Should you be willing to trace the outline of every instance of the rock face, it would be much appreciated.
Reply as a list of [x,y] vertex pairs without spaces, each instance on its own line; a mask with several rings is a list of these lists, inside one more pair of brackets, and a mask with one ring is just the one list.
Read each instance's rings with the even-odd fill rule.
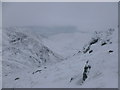
[[[103,75],[102,80],[101,78],[102,82],[106,82],[106,86],[109,85],[110,82],[104,81],[108,79],[108,78],[111,79],[109,74],[107,74],[111,72],[110,69],[115,70],[114,75],[117,73],[117,68],[116,69],[111,67],[113,62],[116,63],[116,65],[114,66],[113,64],[113,67],[118,67],[117,66],[117,62],[118,62],[116,57],[117,57],[118,54],[117,53],[117,39],[115,35],[118,32],[113,29],[109,29],[106,31],[95,32],[93,37],[92,38],[83,48],[82,52],[85,57],[84,57],[86,61],[86,63],[83,69],[83,73],[81,83],[86,82],[87,78],[88,80],[92,78],[94,82],[94,78],[98,77],[96,75],[97,73],[99,78],[99,75]],[[115,49],[116,53],[113,53]],[[83,85],[84,88],[87,85]],[[89,87],[89,83],[88,86],[86,87]],[[88,58],[89,62],[87,60]],[[104,76],[104,80],[103,78]],[[111,87],[110,85],[109,87]]]
[[107,44],[111,44],[113,42],[110,41],[112,33],[113,33],[114,29],[109,29],[109,30],[104,32],[100,31],[101,32],[95,32],[93,37],[92,38],[90,42],[83,47],[83,53],[87,53],[89,50],[89,54],[91,52],[90,47],[95,44],[99,42],[100,42],[101,46],[103,46]]
[[[117,80],[118,76],[117,75],[117,65],[118,61],[117,57],[118,55],[117,50],[118,48],[117,43],[118,45],[117,38],[117,31],[113,29],[107,29],[109,30],[103,31],[95,32],[91,38],[91,40],[86,43],[80,51],[79,49],[77,53],[73,55],[72,59],[79,59],[85,61],[84,65],[82,67],[82,74],[79,74],[78,81],[79,81],[78,84],[82,86],[80,87],[97,87],[95,86],[102,87],[116,87],[117,85]],[[77,78],[75,81],[76,76],[70,79],[70,82],[77,82]],[[117,78],[114,78],[114,80],[110,77],[112,77],[112,75],[117,77]],[[109,81],[107,80],[112,81],[114,82],[108,82]],[[83,62],[81,61],[80,61],[81,63]],[[99,80],[99,81],[97,80],[98,78]]]
[[3,55],[2,53],[3,59],[3,74],[4,72],[4,71],[8,73],[14,72],[16,70],[20,70],[18,69],[24,68],[39,67],[46,64],[49,64],[61,61],[62,59],[62,57],[61,57],[57,54],[52,51],[47,47],[40,42],[40,40],[36,40],[38,39],[25,33],[17,30],[16,28],[8,28],[3,30],[3,51],[2,49]]
[[89,71],[90,71],[91,67],[89,64],[89,61],[87,61],[85,66],[84,69],[83,76],[82,80],[85,81],[87,79]]

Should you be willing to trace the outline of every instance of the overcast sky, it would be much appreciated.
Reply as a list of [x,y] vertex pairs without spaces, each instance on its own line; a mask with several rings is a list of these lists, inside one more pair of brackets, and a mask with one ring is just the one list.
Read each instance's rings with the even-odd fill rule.
[[12,3],[6,2],[8,3],[3,3],[3,26],[7,26],[5,27],[12,26],[75,26],[80,30],[86,30],[91,29],[89,30],[106,29],[111,27],[113,28],[117,27],[118,23],[118,9],[117,2],[113,2],[109,3],[110,2],[104,3],[97,3],[99,2],[93,3],[80,3],[82,2],[76,3],[51,3],[43,3],[39,2],[35,3],[24,3],[26,2],[20,3],[21,2]]
[[2,26],[2,3],[0,1],[0,29]]

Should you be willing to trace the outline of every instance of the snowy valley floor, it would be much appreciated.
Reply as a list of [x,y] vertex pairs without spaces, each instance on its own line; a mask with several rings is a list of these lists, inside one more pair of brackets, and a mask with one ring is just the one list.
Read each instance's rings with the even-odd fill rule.
[[[118,86],[118,41],[117,30],[111,29],[110,30],[99,32],[94,34],[92,33],[84,33],[64,34],[58,35],[51,37],[48,39],[43,39],[43,44],[38,44],[37,41],[41,43],[42,42],[35,39],[27,38],[23,39],[29,43],[32,43],[28,41],[31,40],[37,45],[35,49],[33,46],[27,46],[27,44],[19,41],[16,46],[8,42],[10,37],[9,38],[7,37],[13,35],[7,32],[7,35],[4,35],[6,41],[2,42],[4,43],[3,62],[3,72],[2,76],[3,78],[2,82],[3,88],[117,88]],[[87,60],[91,68],[87,73],[87,77],[85,81],[82,83],[84,68],[86,64]],[[44,64],[40,66],[36,63],[41,61]],[[40,52],[36,50],[36,48],[39,48],[41,50],[45,50]],[[15,37],[11,37],[16,39],[14,40],[18,40],[19,39]],[[32,56],[35,61],[31,61],[33,60],[31,58]],[[21,35],[23,38],[23,35],[19,34],[21,38]],[[14,54],[16,53],[16,48],[18,54]],[[24,56],[22,57],[20,59],[20,56]],[[37,55],[35,54],[33,53],[37,53]],[[34,52],[30,51],[33,50]],[[41,55],[41,57],[38,56]],[[40,47],[38,46],[41,45]],[[25,54],[26,56],[23,55]],[[27,56],[29,57],[28,59]],[[48,61],[46,60],[49,59]],[[59,59],[58,61],[56,60]]]

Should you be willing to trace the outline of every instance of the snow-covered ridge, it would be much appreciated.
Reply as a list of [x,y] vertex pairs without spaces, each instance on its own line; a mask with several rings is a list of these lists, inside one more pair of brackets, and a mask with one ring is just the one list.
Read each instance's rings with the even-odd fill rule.
[[[62,57],[55,53],[47,47],[41,43],[39,39],[38,41],[37,38],[30,35],[19,30],[16,29],[18,28],[8,28],[3,30],[3,43],[2,41],[3,47],[2,51],[3,57],[3,75],[5,71],[6,72],[8,72],[6,73],[13,71],[14,73],[14,69],[16,70],[21,69],[21,70],[26,67],[31,68],[36,67],[40,67],[42,65],[49,64],[61,61],[62,59]],[[5,70],[8,69],[8,71]]]
[[[85,82],[81,87],[98,87],[96,88],[105,87],[118,87],[118,56],[118,31],[114,29],[108,29],[107,31],[103,31],[95,32],[93,36],[89,42],[84,46],[82,50],[73,55],[77,58],[81,58],[87,62],[89,62],[89,64],[88,65],[92,68],[88,71],[86,71],[84,83]],[[89,68],[89,67],[85,65],[83,71],[83,76],[81,77],[81,81],[79,83],[82,81],[83,81],[84,77],[85,67]]]

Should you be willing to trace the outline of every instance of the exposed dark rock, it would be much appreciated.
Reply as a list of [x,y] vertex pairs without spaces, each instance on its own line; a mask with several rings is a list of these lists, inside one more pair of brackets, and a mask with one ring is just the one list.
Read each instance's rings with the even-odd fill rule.
[[92,53],[93,51],[94,50],[90,50],[89,53]]
[[34,74],[38,72],[40,73],[42,70],[38,70],[32,73],[33,74]]
[[74,57],[76,54],[73,54]]
[[84,71],[83,73],[83,80],[84,82],[87,78],[87,75]]
[[87,53],[90,49],[91,45],[92,45],[98,42],[99,39],[98,38],[94,39],[96,38],[92,38],[92,41],[88,44],[89,45],[83,48],[83,53]]
[[108,43],[111,44],[112,44],[112,42]]
[[83,53],[87,53],[90,49],[90,44],[88,47],[84,48],[84,49]]
[[70,82],[74,79],[73,76],[70,80]]
[[48,67],[43,67],[46,69]]
[[14,79],[16,80],[21,79],[19,77],[17,78]]
[[111,40],[109,39],[106,41],[109,42]]
[[104,42],[100,45],[102,46],[107,44],[108,43]]
[[90,45],[94,44],[98,42],[98,37],[97,39],[93,38],[93,39],[90,43]]
[[113,51],[114,50],[109,50],[109,53],[112,53]]
[[87,61],[85,66],[84,69],[83,76],[82,80],[85,81],[87,79],[89,71],[91,68],[91,67],[88,63],[88,61]]

